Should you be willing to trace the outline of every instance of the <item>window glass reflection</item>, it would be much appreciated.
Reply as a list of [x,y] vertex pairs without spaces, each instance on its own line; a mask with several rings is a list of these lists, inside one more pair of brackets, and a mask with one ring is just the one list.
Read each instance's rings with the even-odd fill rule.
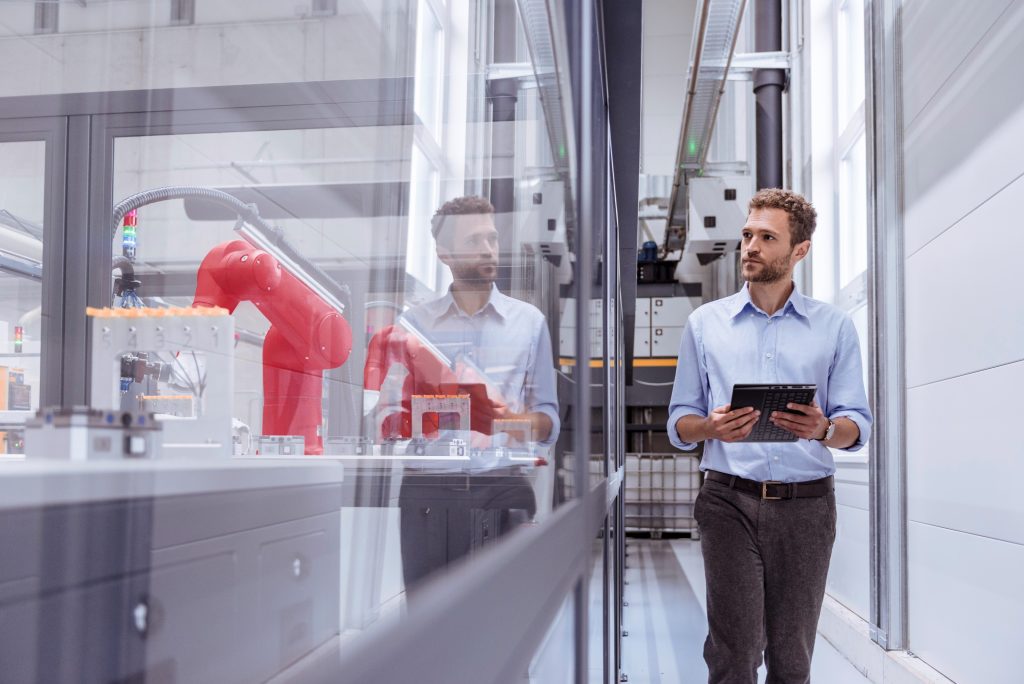
[[[572,310],[580,300],[567,220],[569,151],[551,152],[549,139],[563,123],[546,119],[556,87],[542,100],[513,3],[300,0],[286,6],[272,0],[97,2],[0,3],[0,62],[18,65],[4,84],[23,112],[56,121],[76,167],[58,175],[66,201],[88,215],[62,226],[87,252],[65,254],[70,272],[54,293],[80,288],[87,330],[57,344],[65,360],[78,360],[81,378],[62,378],[61,389],[91,407],[56,407],[37,416],[36,458],[5,462],[36,484],[3,503],[18,515],[24,575],[12,576],[26,591],[13,599],[26,640],[0,645],[0,659],[18,681],[132,680],[266,681],[384,617],[415,609],[428,576],[478,560],[476,553],[548,519],[555,505],[571,497],[560,469],[572,460],[566,398],[589,365],[576,363],[577,334]],[[0,257],[10,244],[39,262],[15,273],[0,259],[0,367],[25,370],[11,385],[32,387],[30,409],[37,409],[41,348],[41,240],[45,144],[0,142]],[[60,662],[41,657],[51,641],[37,624],[55,624],[96,601],[106,607]],[[20,393],[0,413],[6,420],[26,402]],[[105,646],[125,648],[124,659],[108,657]],[[59,475],[61,499],[53,499],[49,483]],[[59,567],[35,567],[50,556],[63,559]],[[69,126],[64,106],[83,107]]]
[[481,545],[534,518],[537,508],[531,481],[534,467],[548,465],[547,450],[556,441],[560,427],[552,346],[544,315],[535,306],[508,296],[496,284],[500,259],[499,235],[490,201],[471,195],[444,203],[430,222],[438,260],[450,271],[452,282],[446,293],[403,312],[398,321],[375,334],[369,345],[365,372],[366,389],[380,395],[370,414],[373,428],[381,441],[404,444],[395,451],[406,459],[401,491],[403,564],[407,589],[431,572],[466,555],[474,545]]
[[43,241],[44,193],[46,143],[40,141],[0,142],[0,455],[19,455],[24,453],[24,423],[38,407],[41,386]]

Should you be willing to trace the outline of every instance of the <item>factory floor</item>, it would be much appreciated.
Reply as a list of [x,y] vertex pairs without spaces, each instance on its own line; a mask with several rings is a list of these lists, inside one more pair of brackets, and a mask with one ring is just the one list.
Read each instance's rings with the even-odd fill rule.
[[[707,627],[704,571],[699,542],[687,539],[661,540],[632,538],[627,540],[627,559],[624,618],[624,629],[628,634],[623,640],[623,670],[630,684],[698,683],[707,681],[707,669],[701,654]],[[819,635],[814,652],[811,681],[832,684],[864,684],[869,681],[828,642]],[[760,681],[764,682],[765,672],[762,666]]]

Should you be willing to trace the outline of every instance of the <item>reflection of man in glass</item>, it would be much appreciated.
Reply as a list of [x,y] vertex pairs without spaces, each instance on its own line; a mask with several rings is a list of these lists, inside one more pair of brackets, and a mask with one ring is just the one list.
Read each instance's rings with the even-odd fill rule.
[[[545,448],[554,443],[560,430],[551,343],[544,315],[532,305],[502,294],[495,285],[499,253],[493,206],[481,197],[461,197],[445,203],[431,220],[438,258],[451,269],[453,284],[443,297],[411,309],[402,316],[400,347],[412,380],[407,379],[402,394],[458,394],[470,396],[472,458],[448,461],[407,461],[400,497],[403,568],[407,589],[425,576],[532,518],[536,509],[533,490],[525,474],[527,467],[494,456],[495,450],[480,447],[531,446]],[[424,420],[423,435],[439,439],[458,434],[450,420],[441,415]],[[402,436],[409,436],[409,421],[407,397],[403,397]]]

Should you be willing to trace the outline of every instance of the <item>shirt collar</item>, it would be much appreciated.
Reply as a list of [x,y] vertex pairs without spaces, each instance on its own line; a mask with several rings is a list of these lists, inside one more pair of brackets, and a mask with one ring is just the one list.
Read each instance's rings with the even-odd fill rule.
[[[749,290],[749,283],[745,283],[741,290],[734,296],[731,305],[730,313],[732,318],[736,318],[749,307],[756,310],[756,307],[751,300]],[[794,282],[794,288],[789,298],[782,308],[783,314],[790,309],[803,318],[807,318],[807,310],[806,299]]]
[[[439,320],[450,315],[461,314],[465,315],[459,307],[453,296],[450,285],[445,295],[430,304],[431,312],[435,319]],[[501,293],[493,283],[488,301],[478,314],[490,310],[495,312],[500,317],[504,319],[508,317],[509,298]]]

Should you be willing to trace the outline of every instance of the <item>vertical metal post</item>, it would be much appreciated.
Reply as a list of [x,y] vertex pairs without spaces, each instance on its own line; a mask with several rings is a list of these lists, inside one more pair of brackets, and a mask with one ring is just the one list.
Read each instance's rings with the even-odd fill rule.
[[[615,667],[616,677],[620,678],[623,669],[622,654],[622,636],[624,620],[625,594],[624,586],[625,582],[625,505],[624,501],[625,489],[624,483],[615,504],[616,566],[616,584]],[[621,465],[625,467],[624,452]]]
[[[804,183],[805,141],[809,140],[809,127],[805,127],[804,64],[804,4],[802,0],[788,0],[786,21],[788,50],[790,54],[790,72],[791,76],[788,89],[788,143],[787,147],[789,154],[789,188],[806,195],[810,192]],[[810,278],[810,268],[805,268],[804,292],[809,292]]]
[[[757,189],[783,186],[782,95],[785,84],[785,72],[781,69],[757,69],[754,74],[753,90],[756,98],[756,143],[757,147],[756,174]],[[757,0],[755,22],[755,51],[760,52],[776,52],[782,49],[782,23],[781,0]]]
[[[616,210],[616,190],[610,124],[606,133],[608,142],[605,158],[606,178],[604,185],[604,201],[605,224],[603,288],[604,314],[603,318],[604,398],[604,474],[606,478],[614,473],[619,432],[622,426],[618,419],[622,415],[618,410],[617,398],[622,361],[618,355],[621,317],[621,287],[619,263],[619,226]],[[612,517],[606,510],[602,549],[603,562],[602,587],[602,665],[603,681],[611,683],[618,675],[609,669],[609,653],[614,649],[610,637],[613,617],[618,613],[613,606],[616,592],[612,590],[614,542],[612,535]]]
[[65,259],[65,215],[67,144],[67,117],[50,118],[51,126],[46,136],[44,199],[42,306],[41,329],[41,357],[39,403],[41,407],[61,404],[64,353]]
[[608,109],[609,144],[612,150],[611,168],[614,179],[614,203],[609,216],[616,219],[621,273],[620,288],[622,299],[621,333],[625,341],[624,360],[627,381],[632,382],[633,335],[635,319],[637,243],[642,102],[643,2],[612,2],[601,3],[602,47],[605,56]]
[[871,511],[871,608],[872,638],[887,650],[905,649],[907,644],[906,440],[905,436],[906,390],[904,337],[903,142],[900,0],[870,0],[865,4],[866,48],[868,82],[865,104],[869,161],[867,169],[870,225],[869,282],[872,395],[875,421],[869,484]]
[[[595,225],[595,160],[593,147],[596,141],[592,108],[594,100],[594,8],[591,0],[584,0],[578,3],[566,2],[566,13],[571,17],[569,27],[577,35],[569,37],[569,43],[576,48],[570,55],[574,80],[574,104],[578,117],[578,174],[576,250],[576,280],[577,380],[574,390],[575,473],[574,490],[578,498],[586,498],[589,488],[589,458],[591,446],[590,422],[590,404],[591,394],[589,361],[590,331],[589,303],[593,292],[593,233]],[[588,677],[588,640],[589,632],[588,599],[589,567],[582,574],[575,591],[575,681],[579,684],[586,684]]]
[[[87,369],[89,365],[87,340],[88,332],[85,309],[89,302],[88,294],[90,254],[90,221],[93,144],[92,117],[87,115],[76,115],[68,118],[67,135],[64,216],[65,241],[62,369],[60,403],[65,406],[88,404]],[[110,210],[108,206],[104,225],[107,229],[106,271],[109,287],[111,249],[109,236]]]

